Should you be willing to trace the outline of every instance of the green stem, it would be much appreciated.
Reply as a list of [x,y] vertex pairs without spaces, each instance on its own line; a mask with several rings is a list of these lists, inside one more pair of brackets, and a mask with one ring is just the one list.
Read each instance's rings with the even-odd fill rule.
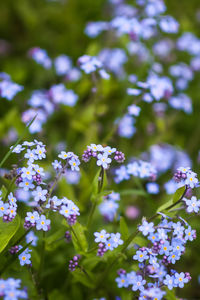
[[83,248],[82,247],[81,242],[80,242],[78,237],[73,227],[71,226],[70,225],[70,230],[71,230],[76,239],[78,244],[79,244],[80,249],[84,252]]
[[41,256],[40,264],[39,268],[38,277],[38,283],[40,280],[43,268],[44,263],[45,251],[45,244],[46,240],[45,242],[46,233],[47,232],[43,231],[43,239],[42,243]]
[[101,169],[98,180],[98,192],[96,196],[96,199],[93,201],[91,209],[89,215],[87,224],[87,228],[88,230],[91,226],[94,213],[96,209],[96,207],[98,203],[98,197],[101,192],[103,187],[104,177],[104,170],[102,166]]

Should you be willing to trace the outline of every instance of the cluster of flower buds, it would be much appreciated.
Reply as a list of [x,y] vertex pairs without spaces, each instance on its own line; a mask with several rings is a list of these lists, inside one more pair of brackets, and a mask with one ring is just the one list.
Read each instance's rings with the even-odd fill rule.
[[87,162],[92,158],[90,157],[95,157],[97,160],[97,165],[100,166],[105,169],[108,169],[110,164],[112,160],[110,156],[113,155],[114,155],[113,159],[117,162],[119,163],[123,163],[125,159],[124,153],[121,152],[116,150],[116,148],[112,148],[109,146],[104,147],[101,145],[92,144],[89,146],[87,146],[87,150],[85,150],[83,155],[82,156],[82,160],[86,162]]
[[20,249],[21,248],[17,245],[14,246],[9,249],[10,254],[13,254],[11,255],[18,253]]
[[197,174],[190,169],[192,168],[186,167],[181,167],[179,168],[178,168],[174,175],[174,179],[176,182],[180,182],[188,188],[192,188],[197,187],[199,182],[197,176]]
[[69,270],[70,271],[74,271],[78,266],[78,261],[80,260],[81,256],[79,255],[75,255],[69,262],[69,268],[68,266]]
[[66,231],[65,234],[65,238],[67,243],[70,243],[72,239],[72,237],[69,231]]
[[102,257],[105,253],[107,250],[104,243],[99,243],[98,245],[97,256],[101,256]]

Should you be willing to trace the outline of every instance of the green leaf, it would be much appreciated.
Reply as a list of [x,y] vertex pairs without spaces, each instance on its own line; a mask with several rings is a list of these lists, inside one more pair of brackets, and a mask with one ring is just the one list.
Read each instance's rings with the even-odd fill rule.
[[46,238],[46,250],[51,251],[55,249],[59,246],[59,241],[64,240],[65,228],[60,228],[62,229],[58,230],[55,232],[50,236]]
[[2,197],[4,200],[7,194],[7,189],[4,185],[1,187]]
[[86,286],[90,288],[94,288],[95,284],[94,286],[94,280],[93,282],[94,276],[91,272],[87,271],[88,277],[83,271],[79,270],[75,270],[72,274],[74,278],[75,281],[78,282],[79,282]]
[[173,203],[177,202],[182,196],[183,195],[185,190],[185,186],[182,186],[184,187],[179,187],[181,188],[177,189],[173,197]]
[[79,222],[76,222],[75,225],[72,226],[73,230],[71,233],[72,233],[72,241],[75,248],[77,252],[83,254],[87,251],[88,247],[87,239],[86,238],[84,233],[85,229]]
[[119,191],[120,195],[124,195],[124,196],[128,195],[132,195],[145,196],[146,198],[147,194],[144,190],[134,189],[125,189],[127,190],[122,190],[120,193]]
[[99,178],[101,170],[98,170],[93,180],[92,185],[92,196],[91,198],[92,200],[96,198],[95,196],[98,194],[98,186]]
[[8,223],[3,222],[1,217],[0,222],[0,252],[4,251],[3,250],[7,245],[11,239],[17,231],[19,227],[20,223],[20,219],[18,215],[14,218],[14,220]]
[[174,290],[170,290],[166,288],[166,290],[165,288],[166,292],[165,299],[168,300],[177,300],[177,297],[175,295],[175,291]]
[[165,203],[158,208],[156,212],[162,212],[163,211],[168,207],[173,204],[173,200],[171,199]]
[[[100,258],[97,256],[96,257],[96,253],[95,252],[95,256],[85,258],[82,264],[84,266],[82,267],[86,267],[88,270],[92,270],[97,264],[101,262]],[[97,253],[97,250],[96,251]]]
[[120,231],[122,235],[122,239],[125,240],[129,237],[129,232],[128,227],[124,218],[125,217],[120,217]]

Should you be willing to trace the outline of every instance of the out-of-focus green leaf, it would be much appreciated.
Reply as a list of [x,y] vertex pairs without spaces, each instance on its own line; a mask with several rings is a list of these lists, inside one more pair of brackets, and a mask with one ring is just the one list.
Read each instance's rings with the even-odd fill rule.
[[130,195],[136,195],[141,196],[139,195],[147,197],[148,194],[143,190],[135,189],[125,189],[127,190],[123,190],[119,192],[121,196],[122,195],[125,195],[123,196]]
[[167,300],[177,300],[177,297],[175,295],[175,291],[174,290],[170,290],[166,288],[166,295],[164,296],[166,299]]
[[73,224],[72,239],[72,241],[75,248],[78,254],[79,253],[84,254],[84,252],[86,252],[88,248],[88,245],[86,237],[84,232],[85,230],[84,226],[83,226],[78,222],[76,222],[74,226]]
[[122,237],[123,240],[126,240],[129,236],[129,232],[128,227],[124,218],[125,217],[120,217],[120,230]]
[[74,270],[76,271],[72,272],[73,276],[75,281],[78,282],[82,283],[83,285],[88,287],[90,288],[94,288],[95,284],[93,280],[94,278],[94,276],[91,272],[87,271],[87,273],[88,275],[85,274],[84,271],[78,270]]

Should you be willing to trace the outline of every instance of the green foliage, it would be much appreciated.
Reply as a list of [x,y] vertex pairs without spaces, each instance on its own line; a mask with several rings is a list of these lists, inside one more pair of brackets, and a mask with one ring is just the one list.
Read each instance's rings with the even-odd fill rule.
[[3,222],[2,218],[0,218],[0,252],[2,252],[6,246],[7,246],[9,242],[15,234],[17,231],[20,225],[20,217],[17,215],[12,222],[7,223]]

